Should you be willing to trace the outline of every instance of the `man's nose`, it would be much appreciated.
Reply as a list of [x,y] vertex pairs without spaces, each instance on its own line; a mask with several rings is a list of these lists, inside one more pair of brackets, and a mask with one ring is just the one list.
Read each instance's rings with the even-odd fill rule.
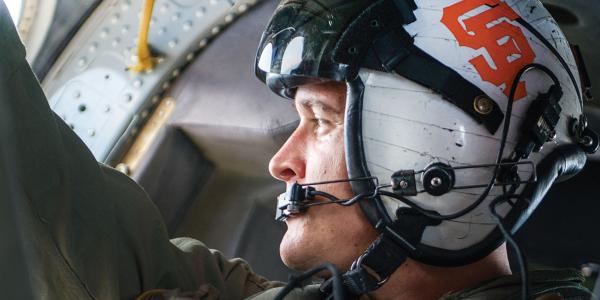
[[306,168],[305,145],[301,138],[301,134],[297,129],[279,150],[271,159],[269,165],[269,173],[275,178],[287,182],[301,182],[305,175]]

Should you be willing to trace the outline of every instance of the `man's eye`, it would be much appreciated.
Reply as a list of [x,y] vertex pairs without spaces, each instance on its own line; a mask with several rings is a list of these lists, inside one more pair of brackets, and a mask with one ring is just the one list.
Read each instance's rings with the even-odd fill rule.
[[320,126],[326,126],[330,124],[329,121],[322,119],[317,119],[317,124]]
[[319,118],[316,118],[312,120],[319,127],[325,127],[330,125],[332,123],[327,120]]
[[313,121],[315,125],[314,129],[316,134],[319,135],[326,135],[332,128],[332,122],[328,120],[319,118],[314,118]]

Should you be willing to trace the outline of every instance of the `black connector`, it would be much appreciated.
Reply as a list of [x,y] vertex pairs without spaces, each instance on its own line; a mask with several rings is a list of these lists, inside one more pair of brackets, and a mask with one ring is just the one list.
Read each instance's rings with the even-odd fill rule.
[[527,112],[526,117],[522,125],[522,134],[518,144],[515,150],[518,159],[525,159],[533,152],[538,152],[542,149],[544,144],[552,140],[556,137],[556,125],[558,124],[562,110],[559,102],[563,95],[562,89],[557,85],[552,85],[547,93],[540,94],[537,99],[533,101]]
[[400,195],[407,196],[417,196],[416,179],[416,175],[414,170],[401,170],[396,172],[391,176],[392,184],[392,188],[394,192]]

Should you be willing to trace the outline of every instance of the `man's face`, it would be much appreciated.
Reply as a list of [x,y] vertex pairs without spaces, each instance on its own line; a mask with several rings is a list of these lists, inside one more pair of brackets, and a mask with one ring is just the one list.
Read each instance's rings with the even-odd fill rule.
[[[290,185],[296,182],[307,183],[348,178],[345,161],[343,134],[344,130],[345,84],[333,82],[302,86],[298,88],[295,99],[295,106],[300,117],[300,123],[294,132],[270,162],[269,169],[272,176]],[[358,204],[346,207],[335,204],[310,207],[305,213],[291,216],[286,221],[288,229],[280,245],[280,254],[286,266],[299,270],[306,270],[325,262],[332,263],[342,270],[348,269],[350,265],[371,243],[376,238],[377,234],[361,211]],[[349,182],[317,186],[318,189],[332,194],[341,199],[347,199],[353,196]]]

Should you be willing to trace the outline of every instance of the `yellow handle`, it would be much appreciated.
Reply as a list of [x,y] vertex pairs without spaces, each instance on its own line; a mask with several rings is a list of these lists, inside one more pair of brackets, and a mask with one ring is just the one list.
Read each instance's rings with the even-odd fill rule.
[[136,72],[148,71],[153,69],[155,64],[155,59],[152,55],[148,43],[148,36],[152,13],[155,1],[153,0],[145,0],[142,14],[140,22],[140,27],[138,39],[137,50],[137,55],[138,59],[137,64],[129,67],[129,71]]

